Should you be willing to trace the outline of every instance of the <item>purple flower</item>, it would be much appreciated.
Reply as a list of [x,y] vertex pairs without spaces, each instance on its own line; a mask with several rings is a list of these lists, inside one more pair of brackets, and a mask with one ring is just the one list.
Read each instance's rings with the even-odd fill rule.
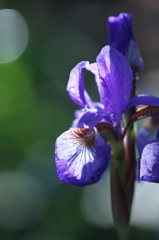
[[[150,182],[159,182],[159,138],[158,118],[155,117],[151,118],[144,122],[143,126],[137,135],[137,144],[139,155],[139,159],[138,163],[139,167],[139,180]],[[158,131],[156,135],[154,131]],[[159,107],[158,110],[159,112]]]
[[109,39],[109,44],[115,48],[124,55],[130,64],[133,70],[137,71],[143,69],[143,60],[142,60],[138,46],[132,30],[132,17],[130,14],[124,13],[120,13],[119,16],[114,17],[112,16],[108,17],[108,21]]
[[90,130],[85,128],[82,129],[78,128],[72,128],[65,132],[57,138],[56,145],[56,154],[55,158],[58,176],[61,181],[72,184],[76,185],[81,186],[94,183],[100,180],[101,177],[107,167],[109,163],[110,157],[110,152],[111,150],[109,145],[105,143],[103,139],[95,128]]
[[[141,165],[141,157],[144,147],[148,144],[153,141],[156,135],[156,134],[153,130],[152,132],[152,128],[149,128],[145,126],[141,127],[141,128],[137,134],[136,139],[136,143],[139,156],[138,158],[137,165],[137,175],[138,181],[142,180],[140,178],[140,169],[142,172]],[[143,168],[143,165],[142,166]]]
[[[144,95],[140,95],[130,99],[132,88],[132,71],[129,64],[123,55],[112,47],[106,46],[101,51],[97,57],[95,64],[89,64],[89,62],[82,62],[76,65],[74,69],[71,72],[67,87],[68,93],[73,101],[81,107],[85,112],[78,120],[75,127],[65,132],[57,138],[56,145],[55,158],[58,177],[62,181],[76,185],[81,186],[97,182],[99,180],[106,169],[108,167],[111,155],[111,149],[109,141],[110,134],[116,141],[122,141],[124,136],[124,131],[122,121],[124,114],[131,107],[139,105],[146,105],[159,106],[159,98],[152,96]],[[87,97],[86,91],[84,87],[83,67],[94,73],[92,69],[95,69],[95,75],[100,95],[101,108],[95,108],[91,101]]]
[[149,144],[146,145],[143,150],[140,161],[140,180],[150,182],[154,182],[159,183],[159,139],[157,138]]

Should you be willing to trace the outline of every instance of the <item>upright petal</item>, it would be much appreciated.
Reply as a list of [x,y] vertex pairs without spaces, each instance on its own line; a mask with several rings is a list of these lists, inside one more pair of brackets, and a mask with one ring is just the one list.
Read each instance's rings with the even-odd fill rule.
[[121,118],[129,101],[132,89],[132,71],[129,64],[121,53],[120,53],[112,47],[108,46],[107,46],[102,49],[100,53],[97,57],[97,61],[100,79],[101,87],[100,96],[101,102],[104,106],[106,114],[108,115],[111,120],[113,126],[117,128],[120,128],[121,120]]
[[74,67],[70,73],[69,80],[67,86],[67,90],[69,95],[74,102],[83,108],[86,107],[91,108],[93,107],[93,103],[85,88],[84,87],[84,82],[83,69],[85,69],[89,71],[94,74],[98,90],[100,93],[100,83],[97,65],[96,63],[89,64],[89,62],[88,61],[84,61],[82,62],[81,62]]
[[109,145],[105,142],[95,128],[90,130],[85,128],[82,129],[76,128],[69,130],[65,132],[57,138],[56,142],[56,146],[55,159],[57,169],[57,173],[60,180],[66,183],[73,184],[73,185],[82,186],[98,182],[105,170],[108,166],[110,159],[110,154],[111,150]]
[[140,52],[135,38],[132,29],[132,18],[131,14],[124,13],[120,13],[119,16],[114,17],[112,16],[108,18],[109,41],[109,44],[112,46],[124,55],[127,59],[133,69],[136,68],[140,70],[143,69],[143,61],[140,55]]
[[159,141],[157,140],[156,140],[151,143],[145,146],[142,153],[140,163],[140,180],[150,182],[154,182],[159,183]]
[[86,100],[84,94],[85,89],[84,88],[84,83],[83,68],[85,68],[88,64],[89,66],[89,62],[85,61],[81,62],[74,67],[70,73],[69,82],[68,80],[67,89],[68,93],[72,100],[77,104],[82,107],[85,107],[86,103]]

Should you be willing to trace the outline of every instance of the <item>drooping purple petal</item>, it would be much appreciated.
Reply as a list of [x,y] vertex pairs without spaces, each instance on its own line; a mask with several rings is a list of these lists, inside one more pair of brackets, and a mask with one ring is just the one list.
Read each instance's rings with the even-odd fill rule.
[[150,182],[154,182],[159,183],[159,141],[157,140],[156,140],[151,143],[145,146],[145,147],[143,150],[140,161],[140,180]]
[[100,92],[100,96],[101,102],[104,106],[106,115],[110,118],[113,126],[117,128],[121,128],[120,127],[121,118],[129,101],[132,89],[132,71],[129,64],[126,60],[124,56],[112,47],[108,46],[107,46],[102,49],[100,53],[97,57],[97,61],[99,73],[100,79],[101,77],[100,83],[101,87]]
[[108,166],[110,159],[110,154],[111,150],[110,146],[106,143],[97,131],[93,129],[89,130],[90,129],[83,129],[75,128],[69,130],[65,132],[57,138],[56,142],[55,159],[58,177],[63,182],[79,186],[82,186],[98,182],[101,178],[101,177],[105,170]]
[[134,106],[144,105],[145,106],[159,106],[159,98],[151,95],[141,94],[143,95],[139,95],[135,97],[131,98],[125,109],[126,112],[129,108],[130,108]]
[[132,29],[132,18],[131,14],[124,13],[120,13],[119,16],[114,16],[116,17],[110,16],[108,19],[109,42],[109,44],[112,46],[124,55],[130,64],[132,68],[136,68],[140,70],[143,69],[143,61],[140,55],[140,52],[135,38]]

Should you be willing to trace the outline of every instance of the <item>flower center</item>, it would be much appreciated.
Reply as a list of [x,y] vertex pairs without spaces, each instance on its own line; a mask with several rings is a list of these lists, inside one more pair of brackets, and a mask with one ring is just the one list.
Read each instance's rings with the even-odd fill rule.
[[72,129],[72,133],[76,138],[76,139],[80,145],[87,146],[85,147],[90,147],[94,146],[95,140],[95,131],[94,129],[80,128],[75,128],[77,129]]

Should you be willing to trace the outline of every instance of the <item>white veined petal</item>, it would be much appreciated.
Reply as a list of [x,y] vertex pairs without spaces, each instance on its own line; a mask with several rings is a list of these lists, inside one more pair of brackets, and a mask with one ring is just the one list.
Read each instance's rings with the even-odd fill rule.
[[65,182],[77,185],[84,185],[92,183],[98,181],[108,165],[110,157],[110,147],[103,139],[100,135],[95,129],[77,128],[72,128],[59,136],[56,142],[56,149],[55,158],[58,176],[60,180]]

